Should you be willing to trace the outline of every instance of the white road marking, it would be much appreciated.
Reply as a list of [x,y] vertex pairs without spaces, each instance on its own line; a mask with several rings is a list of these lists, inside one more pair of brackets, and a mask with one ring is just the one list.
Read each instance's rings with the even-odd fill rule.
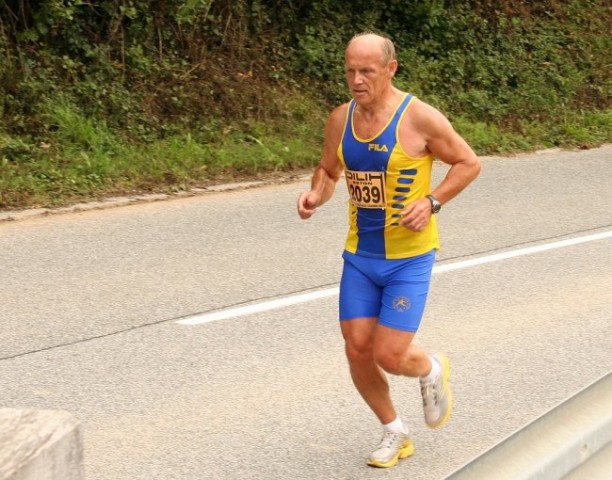
[[[276,299],[268,301],[220,310],[196,315],[182,319],[175,323],[184,325],[195,325],[259,313],[323,298],[339,295],[339,286],[325,289]],[[485,256],[441,265],[434,265],[433,274],[446,272],[480,265],[517,257],[575,245],[588,242],[600,240],[612,237],[612,230],[600,233],[543,244]]]
[[327,289],[289,296],[259,303],[246,305],[241,307],[237,307],[201,314],[183,319],[176,322],[185,325],[193,325],[232,318],[267,311],[323,298],[339,294],[339,287],[333,287]]

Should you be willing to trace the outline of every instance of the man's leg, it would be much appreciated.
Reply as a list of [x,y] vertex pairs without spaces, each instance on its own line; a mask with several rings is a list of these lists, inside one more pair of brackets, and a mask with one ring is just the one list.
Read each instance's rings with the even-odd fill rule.
[[[368,460],[368,464],[377,467],[392,467],[400,459],[411,455],[414,450],[408,431],[397,414],[391,398],[385,370],[390,373],[415,377],[428,374],[432,369],[432,363],[427,355],[420,348],[413,346],[412,342],[423,312],[434,255],[426,255],[416,260],[423,263],[422,268],[408,272],[409,280],[392,283],[400,287],[399,291],[382,287],[378,282],[382,277],[388,281],[397,271],[406,272],[407,262],[372,262],[346,254],[340,289],[340,323],[352,379],[360,395],[383,424],[384,432],[381,442]],[[419,287],[406,289],[405,285]],[[389,315],[389,305],[394,313]],[[384,312],[384,319],[378,316]]]
[[391,399],[389,387],[385,372],[393,374],[414,377],[421,377],[427,375],[432,367],[429,356],[420,348],[411,343],[415,333],[401,331],[378,325],[376,318],[362,318],[339,322],[345,342],[345,349],[350,369],[351,376],[356,388],[365,401],[383,424],[391,423],[397,416],[396,412]]
[[375,338],[378,327],[377,323],[378,319],[372,317],[348,320],[340,322],[342,332],[345,342],[345,349],[353,382],[361,396],[383,424],[387,424],[396,419],[397,415],[390,396],[389,385],[385,373],[377,364],[374,358],[374,348]]
[[414,453],[414,447],[410,438],[408,431],[397,415],[390,396],[389,384],[385,373],[376,362],[374,354],[378,319],[374,317],[349,320],[341,322],[341,328],[345,340],[347,356],[353,381],[359,393],[379,419],[384,426],[384,431],[381,441],[369,458],[367,463],[371,466],[385,468],[394,466],[401,459],[410,456]]
[[395,412],[389,391],[389,385],[386,374],[375,362],[373,353],[374,337],[377,327],[378,319],[374,317],[367,317],[340,322],[342,333],[345,339],[346,353],[353,381],[359,393],[384,426],[383,436],[379,444],[369,458],[367,463],[372,466],[382,468],[393,467],[402,458],[408,457],[414,453],[414,447],[407,430]]
[[385,371],[391,374],[413,377],[419,377],[425,418],[427,425],[432,428],[440,428],[446,424],[452,412],[453,397],[449,382],[450,376],[450,365],[447,357],[442,354],[437,354],[431,357],[422,349],[411,343],[414,333],[399,331],[379,324],[374,340],[373,353],[374,361]]
[[387,327],[383,325],[378,325],[374,339],[373,346],[373,351],[374,361],[385,371],[391,374],[412,377],[422,377],[426,375],[431,371],[432,366],[429,355],[422,349],[412,343],[415,332],[402,331]]
[[390,394],[389,385],[385,373],[420,378],[426,421],[431,428],[440,428],[447,422],[452,410],[452,393],[448,383],[450,371],[447,357],[439,354],[432,359],[424,350],[412,343],[415,333],[398,330],[378,324],[377,319],[372,317],[343,321],[341,327],[345,342],[346,352],[353,381],[362,397],[383,424],[387,424],[398,418]]

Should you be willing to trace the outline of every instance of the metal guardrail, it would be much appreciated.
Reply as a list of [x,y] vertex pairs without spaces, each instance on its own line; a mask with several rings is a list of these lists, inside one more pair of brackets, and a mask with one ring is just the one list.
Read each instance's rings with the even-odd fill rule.
[[[445,480],[560,480],[585,467],[590,463],[591,469],[607,470],[600,478],[612,478],[612,458],[604,454],[612,449],[612,371],[508,437],[448,476]],[[595,478],[590,476],[580,478]]]

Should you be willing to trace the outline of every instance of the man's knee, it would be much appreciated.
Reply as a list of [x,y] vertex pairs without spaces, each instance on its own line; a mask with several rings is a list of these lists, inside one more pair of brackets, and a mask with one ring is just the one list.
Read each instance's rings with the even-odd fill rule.
[[341,322],[342,333],[345,341],[345,352],[348,360],[351,365],[370,363],[373,361],[373,349],[375,334],[376,322],[377,318],[366,318],[362,319],[349,320]]
[[374,352],[374,360],[382,369],[388,373],[392,374],[397,375],[399,374],[402,362],[402,358],[397,354],[381,349],[379,351]]
[[419,360],[417,356],[413,355],[409,349],[402,351],[394,351],[390,349],[382,347],[373,351],[374,360],[378,366],[389,374],[398,375],[416,376],[415,373],[419,368]]
[[348,360],[351,365],[356,365],[369,363],[373,362],[374,357],[373,352],[373,344],[371,339],[364,338],[360,340],[353,339],[345,341],[345,352]]

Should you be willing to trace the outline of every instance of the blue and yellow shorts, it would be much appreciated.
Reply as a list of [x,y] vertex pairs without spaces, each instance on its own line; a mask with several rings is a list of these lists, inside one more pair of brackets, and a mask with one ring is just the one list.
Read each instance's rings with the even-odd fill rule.
[[341,321],[367,317],[379,317],[379,324],[402,331],[416,332],[422,319],[429,290],[432,270],[435,259],[435,249],[425,254],[404,259],[380,259],[361,256],[343,251],[344,265],[340,286],[339,312]]

